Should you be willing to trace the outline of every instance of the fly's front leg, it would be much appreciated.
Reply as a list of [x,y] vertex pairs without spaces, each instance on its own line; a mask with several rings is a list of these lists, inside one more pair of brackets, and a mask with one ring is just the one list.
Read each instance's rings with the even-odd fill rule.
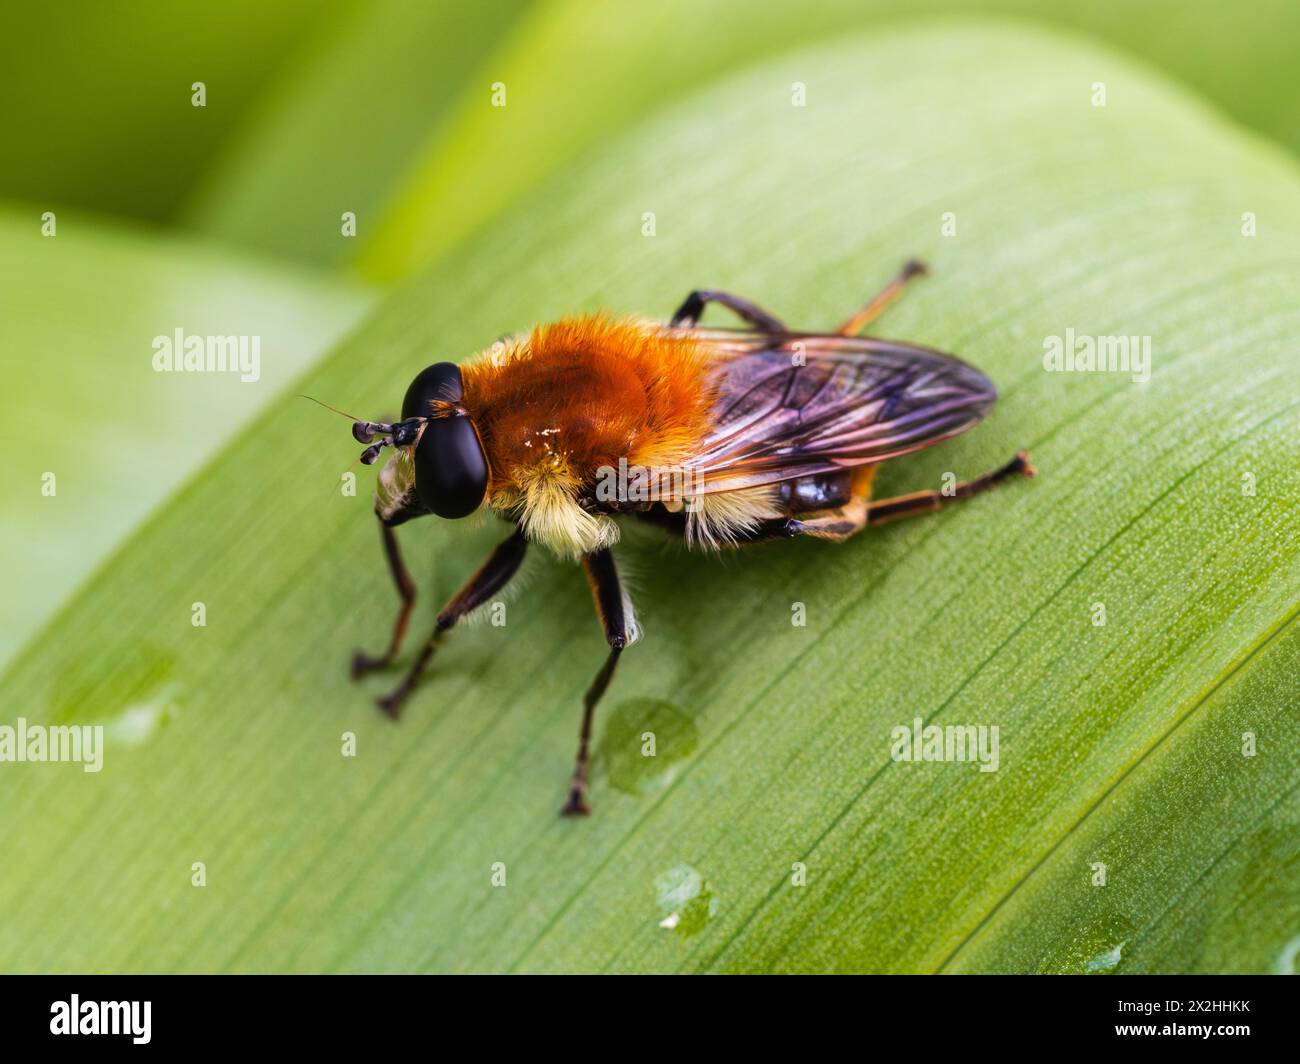
[[402,704],[430,661],[436,648],[451,628],[467,614],[485,602],[507,584],[519,568],[526,551],[526,541],[522,529],[517,529],[513,535],[497,547],[489,558],[439,614],[434,629],[405,678],[391,693],[378,699],[377,703],[386,713],[396,718]]
[[916,259],[910,259],[903,267],[899,273],[885,288],[838,328],[835,333],[847,336],[854,336],[878,316],[901,295],[908,281],[917,276],[924,276],[929,271],[924,263]]
[[361,649],[354,653],[351,663],[351,675],[354,680],[370,671],[386,667],[394,661],[400,649],[413,607],[416,595],[416,587],[403,561],[394,530],[380,518],[382,540],[388,564],[402,601],[395,621],[387,650],[380,656],[367,655]]
[[707,303],[714,302],[727,307],[748,323],[761,330],[779,333],[788,332],[786,326],[777,318],[748,300],[725,292],[710,290],[695,290],[688,295],[670,321],[670,326],[688,328],[695,327]]
[[561,811],[564,816],[587,815],[590,811],[586,798],[588,787],[587,777],[590,754],[590,741],[595,708],[613,676],[621,651],[637,638],[637,629],[631,603],[623,591],[611,551],[605,549],[583,556],[582,562],[592,588],[593,598],[610,650],[608,657],[586,693],[579,745],[568,799]]

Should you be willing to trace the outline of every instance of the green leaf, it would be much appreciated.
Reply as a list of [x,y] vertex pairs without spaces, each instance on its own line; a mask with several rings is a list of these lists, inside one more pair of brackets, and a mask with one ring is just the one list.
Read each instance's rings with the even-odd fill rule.
[[[573,568],[537,557],[505,624],[456,631],[396,726],[369,704],[395,677],[349,685],[345,665],[353,646],[382,644],[395,604],[365,497],[340,496],[337,478],[356,451],[343,422],[297,401],[280,404],[165,508],[28,649],[3,680],[4,702],[35,721],[109,725],[103,772],[62,765],[6,765],[2,776],[0,963],[8,970],[511,970],[1270,971],[1295,965],[1297,922],[1299,560],[1295,527],[1300,186],[1295,166],[1128,62],[1089,45],[1030,30],[963,23],[856,38],[759,64],[664,109],[521,201],[451,259],[407,284],[307,380],[305,391],[363,414],[391,411],[415,370],[551,316],[587,309],[666,314],[695,285],[739,291],[805,328],[837,322],[912,253],[935,269],[883,322],[880,332],[955,351],[989,372],[1003,393],[988,422],[967,436],[884,467],[876,486],[886,496],[978,474],[1030,446],[1041,474],[935,515],[866,532],[843,546],[794,541],[719,559],[683,553],[634,528],[623,546],[648,636],[627,654],[598,718],[592,819],[558,818],[584,691],[605,651],[583,582]],[[473,523],[419,522],[400,530],[421,589],[416,635],[502,533]],[[914,721],[1000,727],[1000,768],[891,760],[891,731]],[[1151,376],[1044,371],[1044,339],[1066,333],[1151,337]],[[658,735],[658,757],[637,757],[644,731]],[[791,106],[791,83],[807,84],[807,107]],[[206,603],[206,628],[190,625],[193,602]],[[645,211],[656,213],[658,236],[641,236]]]
[[[0,213],[0,335],[11,357],[6,363],[6,459],[0,471],[0,575],[8,600],[23,607],[0,614],[0,660],[31,636],[132,527],[190,477],[242,424],[252,419],[355,321],[368,298],[356,288],[198,246],[194,241],[131,230],[85,214],[61,211],[44,226],[39,210],[6,206]],[[240,381],[240,373],[155,373],[153,338],[173,337],[177,328],[190,336],[257,336],[256,381]]]

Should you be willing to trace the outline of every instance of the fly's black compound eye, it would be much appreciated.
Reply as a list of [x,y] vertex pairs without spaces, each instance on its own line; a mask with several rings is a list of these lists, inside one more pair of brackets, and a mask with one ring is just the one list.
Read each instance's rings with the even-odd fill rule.
[[443,362],[429,366],[418,374],[408,387],[402,404],[402,419],[428,416],[432,413],[434,400],[456,403],[463,399],[463,388],[459,366],[453,363]]
[[[462,414],[448,417],[432,417],[425,424],[414,454],[416,490],[422,502],[437,516],[453,519],[467,516],[480,506],[487,491],[489,471],[482,445],[471,420]],[[440,363],[428,367],[417,376],[408,389],[403,404],[403,418],[430,417],[433,399],[456,404],[463,398],[463,391],[459,368],[453,363]]]

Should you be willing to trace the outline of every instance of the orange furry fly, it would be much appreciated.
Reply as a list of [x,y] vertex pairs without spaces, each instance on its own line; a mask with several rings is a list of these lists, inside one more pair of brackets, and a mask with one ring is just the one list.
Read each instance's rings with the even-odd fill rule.
[[[585,697],[578,752],[563,814],[588,814],[587,771],[594,710],[612,677],[621,652],[639,637],[637,622],[612,556],[621,513],[659,525],[692,545],[713,550],[802,535],[842,541],[865,527],[965,499],[1014,476],[1035,474],[1024,450],[998,470],[942,490],[872,500],[872,480],[877,464],[960,434],[982,420],[996,399],[995,387],[983,374],[952,356],[910,344],[858,336],[924,267],[912,260],[883,290],[832,333],[794,331],[753,303],[721,291],[693,290],[668,323],[600,316],[564,319],[500,343],[460,365],[443,361],[424,369],[406,390],[399,422],[354,421],[353,437],[368,445],[360,460],[371,465],[386,446],[394,449],[379,475],[374,502],[387,560],[402,600],[388,646],[381,655],[354,654],[353,677],[392,665],[398,656],[416,594],[392,529],[417,516],[460,518],[487,508],[513,526],[509,536],[444,608],[402,682],[378,704],[394,718],[451,627],[502,589],[519,568],[530,541],[583,565],[610,651]],[[703,328],[697,320],[711,301],[734,312],[748,328]]]

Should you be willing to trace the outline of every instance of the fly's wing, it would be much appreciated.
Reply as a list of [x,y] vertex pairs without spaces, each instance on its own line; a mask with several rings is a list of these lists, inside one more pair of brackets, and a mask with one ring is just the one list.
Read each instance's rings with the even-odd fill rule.
[[957,359],[935,351],[898,342],[851,336],[696,329],[690,335],[715,355],[709,383],[716,395],[711,430],[696,455],[683,466],[691,494],[715,493],[774,483],[884,461],[931,445],[969,429],[983,418],[997,397],[993,384],[981,373]]

